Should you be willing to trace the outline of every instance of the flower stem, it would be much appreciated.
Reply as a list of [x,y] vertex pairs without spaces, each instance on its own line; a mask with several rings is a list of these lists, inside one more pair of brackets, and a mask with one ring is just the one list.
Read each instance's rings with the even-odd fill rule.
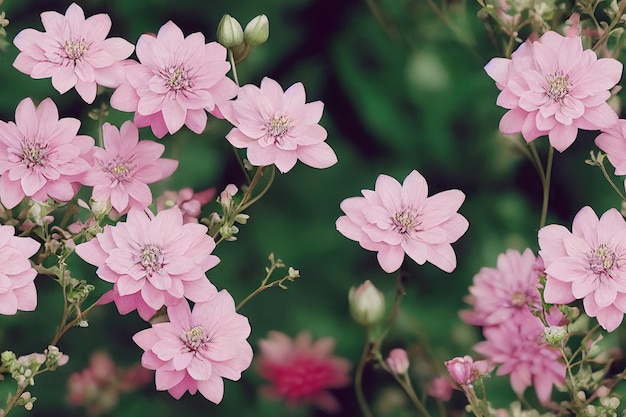
[[416,408],[426,417],[430,417],[430,414],[419,399],[412,386],[409,379],[408,374],[404,373],[401,379],[400,375],[392,371],[384,360],[378,355],[377,360],[380,366],[393,376],[396,381],[405,392],[410,399],[413,403]]
[[370,354],[369,329],[367,329],[366,336],[363,351],[355,373],[355,392],[359,406],[362,412],[365,417],[374,417],[374,415],[368,404],[364,394],[362,385],[363,373],[366,364],[370,359]]
[[238,75],[234,58],[233,53],[231,49],[228,49],[228,57],[231,64],[232,71],[235,83],[236,83],[238,87],[240,86],[238,78]]
[[550,146],[546,165],[545,174],[545,179],[543,182],[543,199],[541,217],[539,229],[540,228],[544,227],[546,223],[549,198],[550,187],[552,166],[554,153],[554,147]]

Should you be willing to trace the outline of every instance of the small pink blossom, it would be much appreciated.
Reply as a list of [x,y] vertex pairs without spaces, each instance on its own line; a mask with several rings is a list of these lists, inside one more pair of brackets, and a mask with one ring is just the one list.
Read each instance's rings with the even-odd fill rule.
[[148,185],[159,181],[170,176],[178,166],[178,161],[161,157],[165,149],[164,145],[153,141],[145,140],[139,141],[139,135],[138,128],[130,121],[126,121],[119,130],[114,126],[108,123],[103,123],[103,134],[104,148],[96,148],[93,153],[94,165],[85,176],[85,185],[93,185],[92,199],[101,202],[110,201],[113,208],[122,214],[134,207],[142,210],[148,207],[152,202],[152,194]]
[[500,129],[503,134],[516,134],[521,132],[527,143],[543,135],[548,135],[550,143],[554,148],[561,152],[568,148],[576,138],[579,129],[596,130],[609,128],[617,122],[618,118],[616,114],[606,102],[611,95],[610,90],[620,80],[623,66],[618,60],[611,58],[598,58],[592,50],[583,50],[581,36],[564,37],[555,32],[549,31],[542,35],[538,41],[524,43],[513,53],[511,59],[494,58],[484,67],[489,76],[496,81],[496,85],[501,91],[497,99],[497,105],[510,110],[501,118]]
[[142,364],[145,368],[156,370],[156,390],[167,390],[174,398],[179,399],[188,390],[192,395],[199,391],[206,398],[217,405],[222,400],[224,391],[223,377],[234,381],[239,380],[243,371],[249,367],[253,356],[252,348],[246,340],[250,333],[251,329],[247,318],[237,313],[233,299],[225,289],[212,295],[208,300],[195,304],[193,311],[185,301],[167,308],[170,321],[153,324],[152,328],[144,330],[136,334],[132,339],[145,351],[142,357]]
[[269,381],[271,385],[262,388],[264,395],[270,398],[285,399],[290,406],[295,406],[301,404],[312,404],[329,413],[334,413],[340,411],[340,405],[336,398],[327,390],[344,387],[350,383],[349,370],[351,366],[347,360],[333,355],[335,343],[333,338],[327,337],[321,338],[313,342],[311,335],[305,331],[299,333],[294,340],[283,333],[276,331],[269,331],[268,338],[259,340],[260,354],[258,360],[258,371],[261,377]]
[[592,317],[597,317],[598,323],[609,332],[615,330],[621,323],[626,312],[626,226],[626,222],[618,210],[611,209],[604,213],[599,219],[593,209],[587,206],[580,210],[573,220],[572,231],[560,225],[548,225],[539,231],[540,254],[545,262],[547,279],[544,294],[544,298],[547,303],[566,304],[576,299],[582,299],[586,314]]
[[522,253],[511,249],[505,253],[498,256],[496,268],[483,267],[474,278],[474,284],[470,288],[470,295],[467,299],[474,309],[461,312],[461,318],[466,322],[473,325],[482,326],[496,325],[512,319],[517,315],[523,315],[543,309],[539,291],[539,274],[543,272],[543,265],[541,258],[537,258],[529,248]]
[[472,357],[465,355],[467,356],[454,358],[445,362],[445,365],[453,381],[462,386],[469,386],[483,375],[492,371],[493,367],[492,363],[486,360],[474,361]]
[[183,224],[182,212],[177,207],[159,212],[156,216],[134,209],[129,211],[126,222],[119,222],[114,226],[106,225],[104,231],[91,240],[76,247],[76,254],[87,262],[98,267],[97,274],[103,280],[114,284],[113,290],[103,296],[103,302],[114,301],[120,313],[125,314],[136,309],[143,320],[148,320],[163,306],[171,306],[181,301],[185,297],[196,303],[208,300],[217,290],[209,281],[205,275],[207,270],[218,264],[219,258],[211,253],[215,246],[214,240],[207,235],[207,226],[191,223]]
[[[615,175],[626,175],[626,120],[620,118],[617,123],[611,128],[603,130],[601,134],[596,137],[595,142],[596,146],[605,152],[610,162],[615,168]],[[626,185],[626,179],[624,183]]]
[[450,378],[441,376],[433,379],[430,382],[427,389],[427,394],[439,400],[443,401],[447,401],[451,399],[453,390],[456,386]]
[[137,42],[136,51],[139,62],[129,61],[125,63],[126,80],[114,93],[111,98],[111,106],[122,111],[135,112],[134,121],[138,127],[150,126],[153,132],[160,139],[167,133],[173,134],[185,125],[194,132],[200,134],[207,125],[207,111],[216,117],[223,118],[220,107],[237,94],[238,86],[226,76],[231,66],[226,60],[227,50],[216,42],[205,43],[204,35],[198,31],[186,37],[178,26],[170,21],[160,28],[157,35],[147,34],[142,35]]
[[388,357],[386,358],[386,362],[389,367],[394,373],[399,374],[403,374],[407,372],[410,364],[407,352],[403,349],[399,348],[395,348],[390,351]]
[[456,266],[456,257],[451,245],[463,235],[469,226],[468,221],[457,211],[466,197],[460,190],[449,190],[427,197],[428,187],[425,178],[414,169],[401,184],[392,177],[382,174],[378,176],[374,190],[362,190],[363,197],[348,198],[341,203],[341,208],[346,215],[340,217],[336,222],[337,230],[350,239],[357,241],[365,249],[378,252],[377,258],[383,270],[390,273],[399,269],[403,261],[405,253],[416,262],[421,265],[427,261],[447,272],[453,271]]
[[235,127],[225,137],[234,147],[247,150],[247,158],[253,166],[264,166],[274,164],[280,172],[284,173],[292,169],[298,160],[315,168],[327,168],[338,162],[335,153],[325,141],[327,137],[327,131],[318,124],[322,115],[323,105],[321,101],[306,103],[305,90],[302,83],[296,83],[284,91],[276,81],[266,77],[261,82],[260,88],[253,85],[245,85],[239,91],[238,97],[232,104],[232,108],[225,114],[227,118]]
[[14,42],[20,52],[13,63],[14,67],[36,79],[51,77],[54,88],[62,94],[74,87],[84,101],[90,104],[95,100],[98,85],[109,87],[117,87],[122,81],[124,77],[121,61],[129,57],[135,48],[132,44],[121,38],[106,38],[111,28],[111,20],[107,14],[97,14],[86,19],[82,8],[73,2],[68,8],[65,15],[52,11],[42,13],[41,18],[45,31],[41,32],[33,29],[24,29],[15,37]]
[[182,189],[177,192],[173,191],[165,191],[163,195],[156,199],[157,212],[177,205],[183,214],[183,223],[198,223],[198,217],[200,216],[202,207],[213,199],[216,193],[215,187],[199,192],[194,192],[192,188],[187,187]]
[[29,97],[18,103],[15,115],[16,123],[0,121],[0,200],[6,208],[14,208],[26,197],[38,202],[45,202],[49,197],[57,201],[65,202],[72,199],[80,187],[84,174],[89,168],[90,155],[94,147],[94,141],[90,136],[77,135],[81,122],[73,118],[59,118],[57,107],[50,98],[43,100],[37,107]]
[[11,226],[0,225],[0,314],[13,315],[19,310],[26,311],[34,311],[37,305],[37,294],[34,282],[37,272],[31,265],[29,258],[39,251],[41,244],[29,237],[15,237],[15,228]]

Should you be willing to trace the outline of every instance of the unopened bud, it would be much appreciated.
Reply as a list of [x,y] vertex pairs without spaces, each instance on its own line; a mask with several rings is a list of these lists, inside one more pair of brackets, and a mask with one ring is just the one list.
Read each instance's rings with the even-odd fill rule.
[[382,292],[375,287],[369,279],[357,288],[353,287],[349,290],[349,302],[351,315],[357,323],[366,326],[370,326],[377,323],[384,317],[385,311],[385,300]]
[[217,30],[217,41],[226,48],[233,48],[240,45],[244,42],[244,32],[239,22],[234,18],[227,14],[225,14],[220,21]]
[[244,32],[244,36],[246,43],[252,46],[257,46],[262,44],[266,42],[269,36],[269,21],[266,15],[262,14],[262,15],[257,16],[253,19],[247,24]]
[[391,350],[386,360],[387,364],[392,371],[397,374],[403,374],[407,372],[409,368],[409,360],[407,352],[404,349],[398,348]]

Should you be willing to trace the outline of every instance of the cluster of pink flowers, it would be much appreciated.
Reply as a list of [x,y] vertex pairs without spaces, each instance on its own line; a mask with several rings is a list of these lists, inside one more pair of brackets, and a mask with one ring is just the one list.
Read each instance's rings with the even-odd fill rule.
[[[461,313],[462,319],[470,324],[483,327],[483,334],[486,340],[477,344],[474,349],[495,364],[500,365],[497,371],[497,375],[510,375],[511,386],[520,397],[528,386],[533,385],[540,401],[544,404],[549,403],[553,385],[562,386],[565,381],[565,365],[558,360],[561,356],[559,350],[548,343],[544,337],[545,326],[535,314],[544,314],[539,291],[540,287],[539,275],[543,273],[543,264],[541,258],[537,258],[529,248],[522,253],[511,249],[504,254],[499,255],[496,268],[483,267],[474,278],[467,301],[472,305],[472,309]],[[551,326],[564,324],[564,318],[556,307],[546,314],[546,319]]]

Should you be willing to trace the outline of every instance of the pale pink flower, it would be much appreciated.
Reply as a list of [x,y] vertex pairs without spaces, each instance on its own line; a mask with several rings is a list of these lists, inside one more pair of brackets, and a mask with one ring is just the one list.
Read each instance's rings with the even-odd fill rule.
[[224,391],[223,377],[234,381],[239,380],[243,371],[249,367],[253,356],[252,348],[246,340],[250,333],[251,329],[247,318],[237,313],[233,299],[225,289],[205,301],[196,303],[192,311],[186,301],[167,308],[170,321],[153,324],[152,328],[136,333],[133,339],[145,352],[142,357],[142,364],[145,368],[156,370],[156,390],[167,390],[174,398],[179,399],[188,390],[192,395],[199,391],[206,398],[217,405],[222,400]]
[[73,2],[68,8],[65,15],[52,11],[42,12],[41,18],[45,31],[41,32],[34,29],[25,29],[16,35],[14,42],[20,52],[13,63],[14,67],[36,79],[51,77],[54,88],[62,94],[74,87],[84,101],[90,104],[95,100],[98,85],[109,87],[117,87],[124,79],[123,69],[120,62],[132,54],[135,46],[121,38],[106,38],[111,28],[111,20],[107,14],[97,14],[86,19],[82,8]]
[[194,192],[192,188],[186,187],[177,192],[173,191],[165,191],[162,196],[158,197],[156,201],[157,212],[177,205],[183,214],[183,222],[187,223],[191,222],[198,223],[198,217],[200,216],[202,207],[213,199],[216,193],[216,189],[212,188],[198,192]]
[[535,257],[531,249],[526,249],[523,253],[509,248],[507,252],[498,256],[496,268],[483,267],[474,277],[473,284],[469,289],[471,294],[467,299],[468,303],[472,305],[473,309],[461,312],[461,318],[466,322],[473,325],[482,326],[496,325],[514,318],[514,316],[542,310],[542,305],[539,290],[540,286],[539,276],[543,271],[543,264],[540,258]]
[[170,176],[178,166],[178,161],[161,157],[165,149],[164,145],[153,141],[145,140],[139,141],[139,135],[138,128],[130,121],[126,121],[119,130],[114,126],[108,123],[103,123],[103,134],[104,148],[96,148],[93,153],[94,165],[85,175],[85,184],[93,186],[92,199],[98,201],[110,201],[113,208],[123,215],[129,208],[146,209],[152,202],[152,194],[148,185],[159,181]]
[[264,166],[274,164],[280,172],[284,173],[292,169],[298,160],[315,168],[327,168],[338,162],[335,153],[325,141],[327,137],[327,131],[318,124],[321,118],[324,106],[321,101],[306,103],[305,90],[302,83],[296,83],[284,91],[276,81],[266,77],[261,82],[260,88],[253,85],[246,85],[241,88],[226,117],[235,126],[225,137],[235,148],[247,148],[247,158],[253,166]]
[[609,91],[620,80],[622,72],[622,64],[614,58],[598,58],[592,50],[583,50],[581,37],[564,37],[555,32],[549,31],[542,35],[538,41],[524,43],[513,53],[511,59],[494,58],[484,67],[489,76],[496,81],[496,85],[501,91],[497,99],[497,105],[510,110],[501,118],[500,129],[503,134],[516,134],[521,132],[525,140],[529,142],[543,135],[548,135],[550,143],[555,149],[562,152],[572,144],[576,137],[579,129],[596,130],[609,128],[617,122],[618,117],[605,101],[612,95]]
[[562,386],[565,382],[566,367],[560,360],[562,356],[558,349],[548,344],[543,337],[544,331],[544,326],[538,318],[530,315],[519,316],[514,320],[506,321],[498,325],[484,328],[483,333],[486,340],[475,345],[474,350],[483,355],[492,362],[500,365],[495,375],[510,375],[511,386],[518,396],[522,396],[528,386],[534,386],[538,398],[542,404],[549,403],[553,385]]
[[[611,128],[603,130],[601,134],[596,137],[595,142],[596,146],[605,152],[610,162],[615,168],[614,175],[626,175],[626,120],[620,118],[617,123]],[[624,183],[626,185],[626,179]]]
[[15,115],[16,123],[0,121],[0,198],[5,208],[13,208],[26,197],[38,202],[45,202],[49,197],[57,201],[65,202],[72,199],[80,187],[85,171],[89,169],[89,163],[94,146],[94,141],[90,136],[77,135],[80,125],[80,120],[72,118],[59,118],[57,107],[50,98],[43,100],[37,107],[29,97],[18,103]]
[[578,212],[573,221],[572,232],[560,225],[548,225],[540,230],[538,236],[541,256],[545,262],[547,279],[544,294],[544,298],[547,303],[566,304],[576,299],[582,299],[586,314],[597,319],[599,324],[608,331],[613,331],[621,324],[626,308],[626,242],[626,222],[618,210],[613,208],[604,213],[599,220],[593,209],[587,206]]
[[339,218],[336,222],[337,230],[350,239],[357,241],[365,249],[378,252],[377,258],[383,270],[390,273],[399,269],[403,261],[405,253],[416,262],[421,265],[427,261],[447,272],[453,271],[456,266],[456,257],[451,245],[463,235],[469,226],[468,221],[457,211],[466,197],[460,190],[449,190],[427,197],[428,187],[425,178],[414,169],[401,184],[392,177],[382,174],[378,176],[374,190],[362,190],[363,197],[354,197],[343,200],[340,207],[346,215]]
[[207,111],[216,117],[223,118],[220,107],[237,94],[238,86],[226,76],[231,66],[226,60],[227,50],[216,42],[205,43],[204,35],[198,31],[186,37],[178,26],[169,21],[159,29],[157,36],[146,34],[142,35],[137,42],[136,51],[139,62],[129,61],[125,63],[126,80],[114,93],[111,98],[112,107],[124,111],[135,112],[134,121],[138,127],[150,126],[157,137],[161,138],[168,132],[172,135],[185,125],[195,133],[202,133],[207,123]]
[[144,320],[148,320],[163,306],[170,306],[178,303],[185,297],[194,302],[203,302],[210,298],[217,290],[209,281],[205,275],[207,270],[218,264],[219,258],[211,253],[215,246],[214,240],[207,235],[207,226],[191,223],[183,224],[182,212],[176,207],[159,212],[156,216],[134,209],[129,211],[126,222],[119,222],[114,226],[106,225],[104,231],[91,240],[76,247],[76,253],[85,261],[98,267],[97,274],[103,280],[114,284],[113,290],[103,296],[103,302],[114,301],[120,313],[125,314],[135,309]]
[[427,389],[427,394],[439,400],[446,401],[451,399],[453,390],[457,385],[448,377],[439,376],[433,379],[430,382]]
[[260,353],[256,367],[261,377],[268,380],[272,385],[261,388],[263,394],[270,398],[286,400],[287,404],[291,406],[312,404],[329,413],[339,412],[340,406],[339,401],[327,390],[347,386],[350,382],[349,372],[351,365],[347,360],[333,355],[335,343],[333,338],[329,337],[318,338],[314,343],[309,332],[304,331],[300,333],[293,339],[283,333],[276,331],[269,331],[268,338],[259,340]]
[[36,271],[31,265],[29,258],[39,251],[41,244],[29,237],[17,237],[13,226],[0,225],[0,314],[11,315],[16,314],[17,310],[28,311],[34,311],[37,305],[37,295],[34,280],[37,275]]
[[389,367],[391,371],[397,374],[403,374],[407,372],[410,364],[407,352],[401,348],[395,348],[390,351],[388,357],[386,358],[386,362]]
[[456,357],[445,362],[445,365],[453,381],[462,386],[469,386],[479,378],[484,375],[492,371],[494,366],[490,361],[483,360],[475,361],[468,355],[461,357]]

